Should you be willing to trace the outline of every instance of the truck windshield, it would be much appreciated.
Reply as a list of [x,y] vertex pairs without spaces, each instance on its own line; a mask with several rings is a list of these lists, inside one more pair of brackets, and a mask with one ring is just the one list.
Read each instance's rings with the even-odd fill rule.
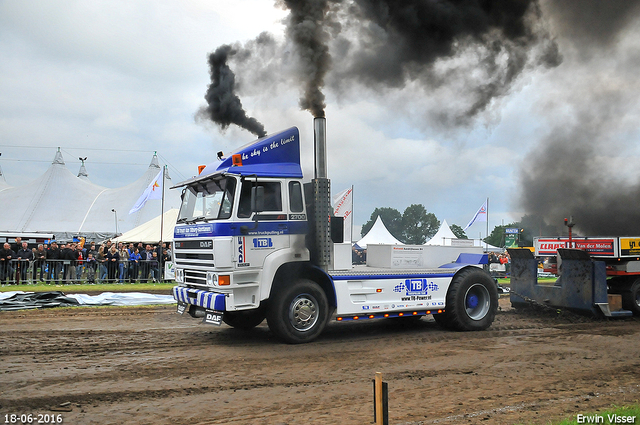
[[216,220],[231,218],[236,181],[234,177],[225,177],[196,183],[189,186],[185,189],[183,196],[182,203],[178,218],[178,223]]

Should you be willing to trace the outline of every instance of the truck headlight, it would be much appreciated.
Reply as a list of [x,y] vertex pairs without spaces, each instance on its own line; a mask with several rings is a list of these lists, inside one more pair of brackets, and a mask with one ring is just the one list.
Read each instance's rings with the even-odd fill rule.
[[206,275],[206,285],[209,286],[217,286],[218,284],[218,277],[216,273],[209,271],[208,271]]
[[175,279],[177,283],[184,283],[184,270],[182,269],[176,269],[175,272]]

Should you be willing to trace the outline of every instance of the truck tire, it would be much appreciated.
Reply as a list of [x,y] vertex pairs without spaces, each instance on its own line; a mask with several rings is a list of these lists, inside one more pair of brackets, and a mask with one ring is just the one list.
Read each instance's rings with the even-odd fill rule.
[[446,314],[442,313],[438,314],[433,314],[433,317],[436,323],[441,327],[447,329],[449,328],[449,324],[446,317]]
[[[475,331],[487,329],[492,323],[496,315],[498,304],[498,297],[496,284],[488,274],[481,270],[473,268],[462,269],[454,278],[449,288],[446,299],[445,316],[435,320],[442,324],[448,328],[460,331]],[[443,323],[438,321],[444,318]]]
[[622,297],[622,304],[624,309],[629,310],[633,312],[634,316],[640,316],[640,279],[636,279],[633,283],[628,290],[621,291]]
[[269,327],[276,336],[285,342],[295,344],[309,342],[315,339],[323,330],[328,319],[329,306],[326,295],[319,285],[309,279],[299,279],[293,285],[280,287],[272,294],[266,316]]
[[248,330],[252,329],[261,323],[265,318],[264,308],[260,308],[255,310],[231,312],[225,312],[223,315],[223,321],[228,325],[235,328],[243,330]]

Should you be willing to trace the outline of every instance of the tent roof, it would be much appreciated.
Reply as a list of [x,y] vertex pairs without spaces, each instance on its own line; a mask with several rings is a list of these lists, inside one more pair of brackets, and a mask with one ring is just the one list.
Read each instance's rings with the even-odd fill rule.
[[[439,229],[436,233],[430,240],[425,243],[425,245],[451,245],[450,241],[453,239],[458,239],[456,235],[452,232],[446,220],[443,220]],[[446,243],[448,239],[449,243]]]
[[[11,205],[11,208],[6,208],[0,216],[0,231],[15,232],[35,232],[54,233],[56,237],[74,235],[88,236],[92,239],[104,239],[116,233],[116,221],[118,233],[127,231],[161,214],[161,200],[149,200],[142,209],[129,216],[129,211],[161,168],[155,155],[146,171],[139,179],[124,187],[112,189],[93,184],[88,179],[74,175],[66,166],[61,152],[58,150],[50,166],[45,173],[34,181],[18,187],[8,187],[2,176],[0,180],[0,205]],[[165,192],[165,210],[180,207],[180,194],[178,190],[168,190],[172,182],[167,178]]]
[[[134,242],[155,243],[159,243],[161,239],[160,229],[161,221],[161,217],[159,214],[158,216],[126,232],[114,240],[117,242]],[[162,225],[162,242],[169,242],[173,241],[173,236],[179,209],[172,209],[165,212]]]
[[366,235],[356,243],[360,248],[366,249],[367,245],[372,244],[386,244],[405,245],[396,239],[388,230],[382,221],[381,217],[378,216],[374,224]]
[[10,187],[7,183],[3,173],[2,170],[1,165],[0,168],[0,191]]

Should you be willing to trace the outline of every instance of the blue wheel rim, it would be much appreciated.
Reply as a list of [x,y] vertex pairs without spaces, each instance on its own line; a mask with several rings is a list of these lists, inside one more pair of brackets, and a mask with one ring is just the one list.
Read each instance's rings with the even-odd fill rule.
[[482,284],[476,283],[471,285],[465,294],[465,310],[468,317],[473,320],[482,320],[489,313],[491,304],[491,298],[488,289]]

